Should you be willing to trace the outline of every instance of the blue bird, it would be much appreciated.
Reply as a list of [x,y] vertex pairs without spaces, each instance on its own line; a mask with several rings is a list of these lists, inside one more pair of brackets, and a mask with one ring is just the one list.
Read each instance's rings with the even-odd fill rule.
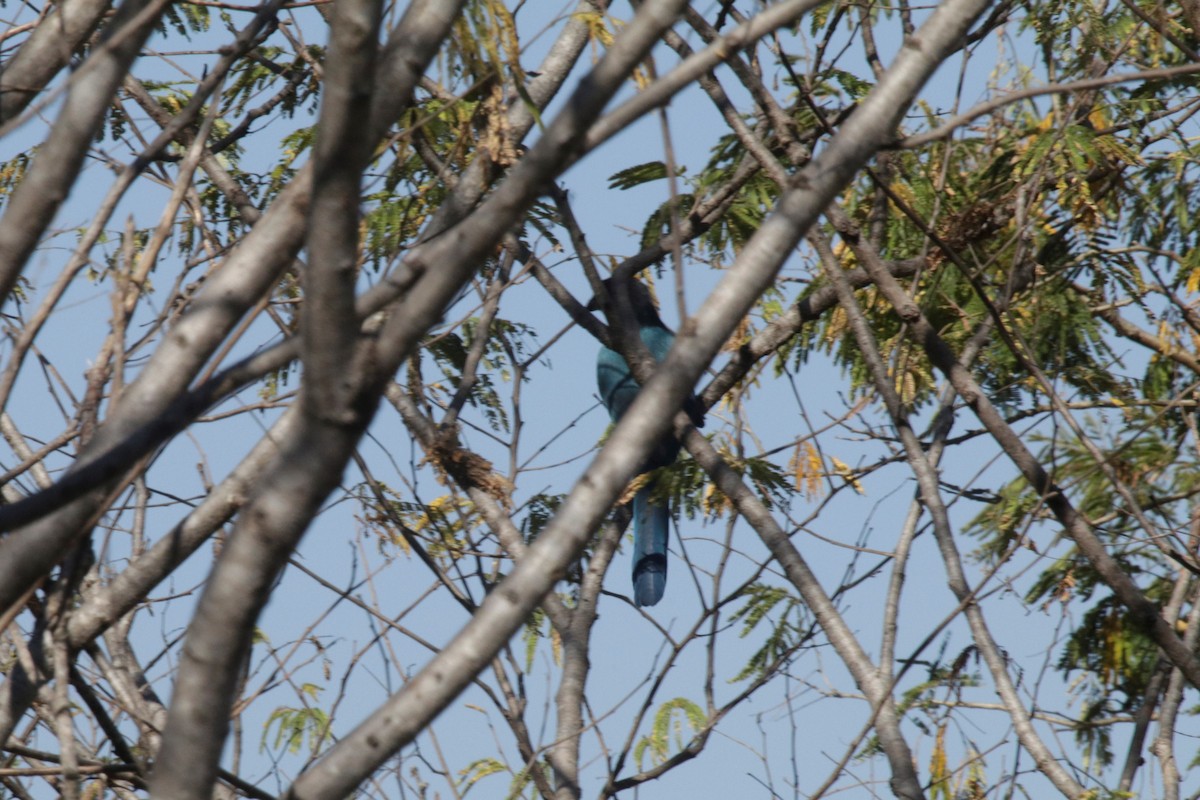
[[[653,498],[657,485],[652,481],[636,493],[633,504],[634,545],[632,573],[635,603],[639,606],[650,606],[659,602],[665,590],[667,571],[667,549],[670,519],[669,505],[660,498]],[[601,398],[613,421],[618,421],[632,403],[640,387],[623,357],[611,348],[602,347],[597,358],[597,381]],[[657,363],[665,359],[676,335],[661,321],[647,286],[632,279],[628,285],[628,295],[641,340]],[[681,444],[669,433],[651,452],[639,471],[643,473],[675,463]],[[704,425],[703,409],[698,399],[692,395],[684,404],[684,409],[697,427]],[[604,281],[611,298],[613,290],[612,278]],[[593,310],[599,306],[595,297],[587,307]]]

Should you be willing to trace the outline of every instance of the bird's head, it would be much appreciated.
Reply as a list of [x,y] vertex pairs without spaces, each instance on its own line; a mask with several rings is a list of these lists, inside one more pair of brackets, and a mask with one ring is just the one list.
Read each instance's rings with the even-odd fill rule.
[[[636,320],[641,326],[663,326],[649,288],[636,279],[630,279],[626,283],[630,304]],[[607,277],[603,282],[608,303],[612,303],[616,287],[616,279]],[[599,311],[602,307],[599,294],[591,299],[586,306],[589,311]]]

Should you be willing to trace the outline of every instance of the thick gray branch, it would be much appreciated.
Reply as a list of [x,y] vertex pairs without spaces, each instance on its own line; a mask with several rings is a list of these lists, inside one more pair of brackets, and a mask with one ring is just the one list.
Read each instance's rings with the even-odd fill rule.
[[305,300],[301,315],[304,374],[304,387],[310,411],[318,416],[348,420],[353,393],[354,352],[359,327],[355,309],[355,284],[359,249],[360,187],[362,174],[372,158],[375,141],[370,127],[361,123],[370,114],[372,78],[382,6],[378,0],[341,0],[333,9],[331,39],[314,156],[314,196],[310,212],[307,242],[309,262],[304,274]]
[[44,145],[40,148],[28,173],[14,192],[0,221],[0,300],[7,298],[39,240],[72,188],[91,143],[99,130],[115,92],[168,4],[166,0],[126,0],[119,9],[102,41],[72,78],[66,101]]
[[57,5],[37,26],[0,72],[0,125],[14,118],[46,87],[56,74],[68,64],[71,58],[96,28],[110,5],[110,0],[68,0]]

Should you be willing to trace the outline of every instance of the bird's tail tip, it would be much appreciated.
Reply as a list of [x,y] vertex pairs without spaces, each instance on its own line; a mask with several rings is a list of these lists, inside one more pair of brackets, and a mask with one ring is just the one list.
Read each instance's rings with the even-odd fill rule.
[[640,559],[635,566],[633,573],[634,596],[635,602],[638,607],[652,606],[659,602],[664,595],[666,583],[666,559],[659,555],[650,555]]

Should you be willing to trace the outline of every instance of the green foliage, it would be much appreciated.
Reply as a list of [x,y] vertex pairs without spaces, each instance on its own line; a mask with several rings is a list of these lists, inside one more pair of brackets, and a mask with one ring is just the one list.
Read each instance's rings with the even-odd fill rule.
[[711,226],[701,239],[702,243],[715,258],[723,253],[732,256],[740,251],[762,224],[773,207],[777,196],[777,187],[762,176],[753,177],[736,193],[733,201],[717,224]]
[[[726,212],[699,238],[697,245],[703,253],[719,264],[722,259],[736,255],[757,229],[773,208],[778,197],[779,187],[763,173],[755,173],[736,192]],[[707,195],[734,177],[744,155],[736,136],[728,135],[719,139],[704,170],[689,181],[696,194],[679,198],[682,213],[686,213],[697,196]],[[664,206],[655,212],[647,226],[642,242],[655,241],[665,231],[664,224],[670,217],[663,214],[670,209]]]
[[[1113,418],[1083,417],[1083,429],[1089,440],[1102,451],[1105,462],[1132,494],[1144,515],[1165,530],[1176,530],[1190,513],[1189,500],[1197,485],[1197,458],[1181,447],[1174,427],[1153,411],[1126,408]],[[1161,552],[1142,537],[1142,526],[1095,461],[1090,451],[1076,436],[1062,435],[1054,439],[1034,435],[1030,440],[1043,442],[1038,456],[1044,463],[1053,464],[1060,483],[1070,486],[1079,511],[1104,523],[1098,532],[1112,544],[1112,552],[1134,577],[1152,571],[1161,559]],[[1020,478],[1004,486],[998,493],[999,501],[980,512],[965,530],[983,541],[978,556],[994,563],[1046,513],[1043,503]],[[1070,550],[1038,575],[1025,598],[1030,603],[1089,598],[1096,587],[1104,585],[1085,560]]]
[[[87,276],[92,282],[97,283],[106,277],[115,273],[119,275],[128,274],[137,260],[141,252],[150,241],[151,230],[140,229],[132,231],[130,236],[123,232],[117,236],[117,246],[106,251],[103,270],[98,271],[90,264],[87,270]],[[142,288],[146,291],[152,291],[152,286],[148,284]],[[82,239],[82,231],[78,238]]]
[[[1186,518],[1187,508],[1177,503],[1162,503],[1159,499],[1194,490],[1197,476],[1195,457],[1182,450],[1179,441],[1164,435],[1171,433],[1156,426],[1151,415],[1142,411],[1132,410],[1122,416],[1118,428],[1108,427],[1093,417],[1084,417],[1084,433],[1102,449],[1106,462],[1142,507],[1165,527],[1173,528]],[[1111,531],[1140,529],[1140,525],[1123,506],[1111,484],[1096,466],[1090,453],[1076,437],[1069,437],[1060,442],[1057,449],[1062,477],[1075,485],[1080,497],[1079,504],[1084,513],[1098,518],[1119,509],[1121,513],[1114,522],[1106,526]]]
[[[283,748],[288,752],[294,754],[298,753],[307,741],[308,752],[316,754],[329,733],[330,720],[327,713],[321,709],[313,707],[292,708],[288,707],[278,707],[273,711],[264,724],[264,729],[259,750],[267,750],[271,729],[275,728],[275,735],[270,747],[276,750]],[[318,686],[306,683],[300,687],[301,692],[316,700],[321,690]]]
[[294,165],[300,157],[312,147],[315,141],[316,126],[300,127],[286,135],[280,145],[281,158],[268,174],[268,180],[261,186],[259,194],[263,200],[272,199],[294,178],[296,171]]
[[[507,798],[511,800],[528,796],[532,800],[540,796],[537,792],[534,782],[533,769],[541,772],[547,783],[553,784],[553,770],[549,763],[540,761],[532,764],[527,764],[513,776]],[[529,789],[529,795],[524,794]]]
[[693,735],[702,732],[708,725],[707,715],[699,705],[685,698],[679,697],[668,701],[661,705],[655,714],[650,733],[639,740],[632,750],[639,769],[643,769],[643,764],[648,755],[652,764],[662,764],[669,758],[672,749],[679,750],[685,746],[684,725]]
[[830,18],[843,4],[834,0],[819,4],[808,16],[808,27],[810,35],[816,36],[828,23]]
[[874,84],[844,70],[836,69],[830,69],[824,74],[827,79],[832,78],[843,90],[850,101],[855,102],[865,97],[873,87]]
[[1013,545],[1025,534],[1042,504],[1041,499],[1031,492],[1022,478],[1005,484],[996,494],[997,500],[983,509],[964,529],[964,533],[981,538],[983,542],[974,555],[981,560],[994,564],[1008,555]]
[[509,772],[508,767],[496,758],[486,757],[474,761],[459,771],[459,783],[464,797],[481,780],[491,775]]
[[672,209],[674,209],[674,219],[681,219],[688,211],[695,202],[695,196],[689,193],[683,193],[660,204],[650,216],[643,231],[641,242],[641,247],[645,249],[653,246],[670,234],[672,223]]
[[[959,697],[963,689],[983,685],[977,672],[966,672],[967,664],[979,655],[974,647],[970,646],[956,655],[952,662],[946,664],[942,654],[928,666],[926,679],[908,688],[902,694],[897,708],[903,712],[924,710],[937,721],[946,713],[945,706],[935,702],[939,696]],[[929,735],[936,733],[919,714],[909,714],[906,718]]]
[[[1119,392],[1118,383],[1103,365],[1116,357],[1105,340],[1099,322],[1084,301],[1062,286],[1060,291],[1039,291],[1031,295],[1021,309],[1009,316],[1014,330],[1031,349],[1027,357],[1085,398],[1095,400]],[[1036,400],[1039,389],[1021,379],[1026,372],[1024,364],[1003,341],[996,341],[987,351],[987,363],[992,369],[987,372],[987,388],[1002,405],[1013,408]]]
[[790,592],[781,587],[755,583],[741,596],[747,602],[731,616],[731,621],[742,623],[741,637],[746,638],[761,626],[766,627],[766,637],[761,646],[755,651],[732,681],[763,678],[776,669],[809,640],[813,634],[813,624],[805,604]]
[[[551,624],[543,609],[537,608],[524,623],[522,637],[525,644],[525,672],[531,672],[539,644],[544,641],[549,644],[550,652],[554,664],[561,665],[562,661],[562,640],[558,631]],[[566,602],[565,607],[572,608],[572,603]]]
[[525,621],[522,635],[525,645],[525,672],[531,671],[539,642],[548,636],[550,632],[549,621],[541,607],[534,610]]
[[455,332],[433,337],[426,347],[426,351],[431,354],[442,369],[444,375],[454,378],[456,385],[465,367],[468,354],[468,347],[462,336]]
[[485,110],[478,101],[464,100],[449,102],[439,98],[427,98],[407,109],[399,122],[399,127],[408,134],[393,150],[394,158],[384,165],[382,188],[367,195],[364,219],[366,262],[377,270],[414,239],[447,196],[448,186],[443,176],[432,170],[429,163],[419,154],[415,139],[435,153],[449,169],[457,170],[465,167],[473,156],[477,133],[477,114]]
[[[1044,610],[1054,603],[1090,602],[1071,631],[1056,662],[1057,669],[1073,681],[1073,691],[1082,698],[1075,736],[1091,769],[1100,769],[1113,763],[1111,716],[1136,710],[1143,702],[1146,688],[1157,663],[1157,648],[1147,629],[1112,596],[1106,583],[1076,551],[1070,550],[1054,560],[1036,576],[1025,597],[1027,603],[1041,603]],[[1196,460],[1181,449],[1176,428],[1152,410],[1126,408],[1113,420],[1084,416],[1084,434],[1101,449],[1107,465],[1130,491],[1144,514],[1164,530],[1177,530],[1187,520],[1196,481]],[[1070,487],[1077,506],[1084,515],[1104,522],[1099,530],[1123,570],[1137,581],[1148,598],[1166,603],[1172,581],[1173,564],[1163,570],[1161,552],[1146,540],[1146,532],[1082,442],[1074,436],[1063,435],[1045,442],[1039,458],[1055,465],[1056,478]],[[1021,481],[1014,481],[1000,491],[1000,502],[979,514],[967,530],[984,538],[981,556],[997,561],[1016,538],[1035,525],[1043,504]]]
[[1,163],[0,164],[0,205],[3,205],[16,187],[22,181],[29,166],[38,148],[30,148]]
[[472,789],[485,778],[498,774],[512,774],[508,792],[503,796],[511,800],[525,796],[525,791],[534,785],[530,769],[543,770],[551,783],[553,773],[547,764],[537,763],[527,766],[514,774],[509,766],[499,759],[492,757],[483,757],[472,762],[458,772],[459,780],[458,785],[461,791],[461,796],[466,797]]
[[[732,502],[709,481],[707,475],[693,459],[682,455],[674,464],[656,473],[657,490],[664,497],[673,498],[672,507],[680,509],[689,519],[702,515],[719,517],[732,511]],[[728,465],[750,483],[766,506],[772,508],[789,502],[792,495],[792,476],[787,470],[765,458],[752,457],[738,461],[725,454]]]
[[1129,800],[1138,796],[1134,792],[1114,790],[1101,788],[1089,790],[1082,795],[1082,800]]
[[[303,106],[303,99],[317,91],[316,79],[306,61],[295,55],[287,62],[279,62],[289,54],[277,46],[263,45],[256,49],[253,56],[240,60],[231,71],[225,95],[226,103],[224,107],[227,114],[238,114],[246,112],[252,103],[261,103],[264,97],[279,93],[279,101],[274,110],[285,117],[290,117]],[[305,55],[318,62],[324,59],[324,48],[310,44]],[[306,91],[296,92],[297,83],[305,85]],[[308,106],[309,110],[315,110],[315,106]]]
[[455,76],[475,82],[487,82],[508,71],[519,73],[523,71],[520,62],[520,44],[517,39],[515,23],[509,10],[504,4],[487,0],[471,0],[467,5],[464,13],[455,24],[448,51],[449,68]]
[[[660,160],[632,166],[619,171],[609,177],[609,188],[626,190],[649,182],[666,179],[668,176],[666,164]],[[676,173],[681,175],[686,172],[686,168],[679,168]]]
[[[947,796],[947,791],[952,785],[945,744],[945,736],[948,722],[952,717],[954,704],[962,698],[963,690],[982,686],[979,673],[967,671],[968,666],[979,659],[978,649],[972,644],[956,653],[951,661],[946,659],[946,651],[949,639],[942,642],[937,656],[927,664],[926,679],[906,688],[897,703],[897,709],[907,721],[934,740],[934,750],[930,759],[931,782],[938,784],[935,795]],[[865,760],[883,752],[877,736],[871,736],[856,755],[857,760]],[[964,783],[964,791],[981,780],[978,764],[969,770]]]
[[526,542],[532,542],[537,537],[564,500],[567,495],[538,493],[529,499],[525,505],[526,513],[521,522],[522,530]]
[[172,4],[167,7],[162,18],[157,26],[160,33],[165,35],[169,34],[168,27],[172,29],[180,36],[190,41],[193,34],[202,33],[209,30],[211,19],[210,7],[191,3],[182,4]]
[[[1077,670],[1085,672],[1089,678],[1085,688],[1095,697],[1091,705],[1101,707],[1090,711],[1096,713],[1110,713],[1117,710],[1128,711],[1139,706],[1157,659],[1157,649],[1149,632],[1112,597],[1106,597],[1087,610],[1078,624],[1072,631],[1057,666],[1067,675]],[[1122,701],[1112,697],[1110,690],[1116,690],[1125,697]]]
[[416,236],[426,219],[426,214],[429,210],[421,197],[417,196],[394,197],[390,192],[380,192],[366,196],[367,205],[362,222],[364,229],[364,252],[366,264],[377,271]]
[[[488,330],[482,359],[474,374],[468,397],[470,404],[481,412],[494,431],[507,432],[510,424],[505,404],[496,389],[497,381],[512,381],[511,363],[520,361],[527,352],[527,344],[533,341],[534,331],[529,325],[498,318],[493,319]],[[451,396],[463,382],[468,355],[474,346],[474,339],[478,334],[478,320],[473,318],[462,322],[462,335],[453,331],[431,337],[427,349],[447,381],[447,385],[435,384],[429,388]]]
[[[537,237],[543,239],[556,251],[562,251],[564,247],[554,227],[559,221],[557,210],[551,205],[544,202],[534,202],[531,207],[526,219],[526,224],[536,233]],[[529,231],[522,231],[521,238],[524,244],[529,235]]]
[[381,547],[386,543],[398,545],[407,553],[408,543],[396,530],[397,522],[412,533],[419,534],[429,555],[451,562],[463,556],[467,546],[466,535],[476,520],[477,515],[472,505],[465,499],[453,494],[445,494],[422,503],[399,499],[395,491],[385,486],[378,486],[386,498],[382,504],[374,499],[374,492],[365,489],[361,490],[365,505],[370,509],[365,520],[379,531]]
[[[1121,222],[1132,240],[1144,242],[1147,247],[1165,250],[1177,250],[1194,258],[1200,236],[1194,211],[1200,204],[1200,169],[1194,153],[1190,148],[1161,156],[1148,157],[1146,165],[1129,178],[1129,190],[1123,196],[1123,210]],[[1180,276],[1186,280],[1187,272]]]
[[772,509],[787,502],[792,496],[792,477],[786,469],[764,458],[752,457],[745,460],[743,476],[748,480],[768,509]]

